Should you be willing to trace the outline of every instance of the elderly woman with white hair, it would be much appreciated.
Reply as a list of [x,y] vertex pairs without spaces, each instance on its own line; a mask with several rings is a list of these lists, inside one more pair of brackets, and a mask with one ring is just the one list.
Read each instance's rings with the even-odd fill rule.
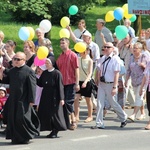
[[[131,55],[128,68],[126,77],[125,86],[127,86],[128,80],[131,76],[131,80],[134,92],[135,97],[134,110],[131,116],[127,117],[132,121],[134,121],[138,112],[140,108],[140,107],[144,105],[143,99],[144,93],[141,95],[139,95],[140,88],[141,82],[142,84],[142,79],[144,75],[143,73],[145,68],[148,61],[147,56],[144,54],[142,54],[142,44],[138,42],[134,44],[133,49],[133,55]],[[145,116],[144,107],[143,110],[141,112],[141,116],[138,118],[136,119],[141,120],[145,118]]]
[[35,31],[36,35],[38,39],[34,42],[36,51],[37,51],[38,47],[41,46],[46,46],[48,48],[49,52],[48,56],[46,57],[53,56],[54,56],[53,49],[51,41],[47,38],[45,38],[45,34],[41,28],[37,28]]

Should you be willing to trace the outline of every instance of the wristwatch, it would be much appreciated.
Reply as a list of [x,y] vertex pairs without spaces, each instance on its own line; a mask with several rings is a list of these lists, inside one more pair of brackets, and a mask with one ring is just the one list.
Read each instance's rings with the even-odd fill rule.
[[113,87],[113,89],[116,89],[118,87]]

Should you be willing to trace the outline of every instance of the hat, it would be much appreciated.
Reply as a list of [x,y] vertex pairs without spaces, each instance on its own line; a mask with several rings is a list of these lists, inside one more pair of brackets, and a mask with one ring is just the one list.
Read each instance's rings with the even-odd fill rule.
[[47,69],[45,65],[45,64],[38,67],[43,70],[43,71]]
[[4,87],[0,87],[0,90],[4,91],[6,95],[6,88]]
[[97,19],[96,22],[103,23],[105,25],[106,22],[102,19]]
[[92,37],[91,33],[90,32],[86,30],[83,34],[83,35],[87,36]]
[[56,66],[56,62],[54,57],[52,56],[49,57],[45,59],[48,60],[53,66],[54,68]]

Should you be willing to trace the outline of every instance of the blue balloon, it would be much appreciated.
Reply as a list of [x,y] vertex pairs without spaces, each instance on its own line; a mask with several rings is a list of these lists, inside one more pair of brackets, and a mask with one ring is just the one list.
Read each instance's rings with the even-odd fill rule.
[[114,16],[116,20],[120,21],[123,17],[124,13],[122,8],[116,8],[114,11]]
[[27,27],[21,27],[18,34],[20,39],[24,41],[28,39],[30,35],[30,33]]

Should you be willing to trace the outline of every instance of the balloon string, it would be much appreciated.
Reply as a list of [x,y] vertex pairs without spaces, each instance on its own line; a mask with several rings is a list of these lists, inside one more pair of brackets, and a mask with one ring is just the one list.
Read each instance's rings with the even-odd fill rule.
[[119,19],[119,23],[121,26],[121,21]]

